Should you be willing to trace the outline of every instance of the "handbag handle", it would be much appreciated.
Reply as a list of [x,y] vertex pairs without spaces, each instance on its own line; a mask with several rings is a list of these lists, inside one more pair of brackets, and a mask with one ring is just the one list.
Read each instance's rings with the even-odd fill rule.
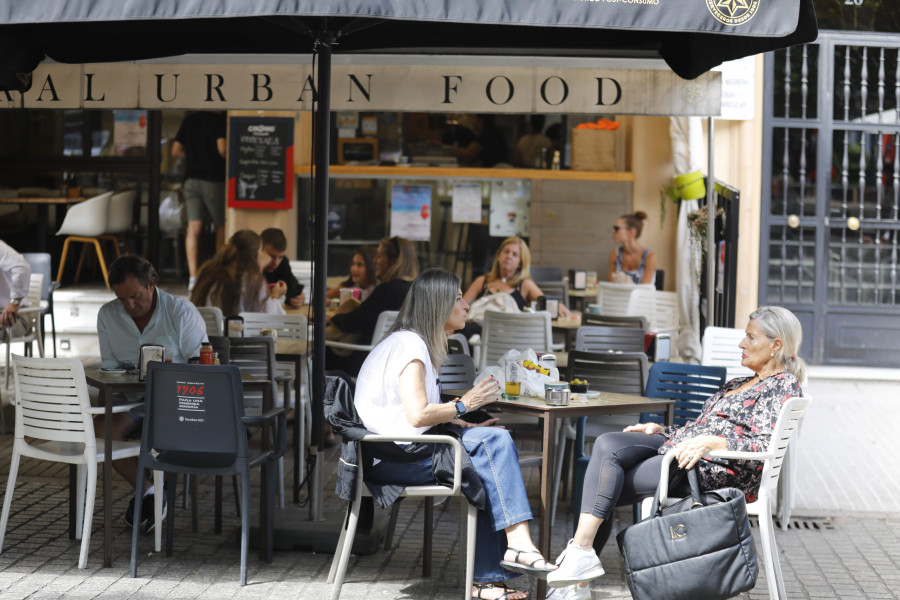
[[[660,480],[652,502],[651,514],[659,516],[667,502],[670,483],[675,483],[680,475],[682,475],[686,472],[680,468],[670,481],[669,470],[670,463],[675,459],[677,453],[677,449],[673,448],[664,455],[661,465]],[[695,467],[686,471],[688,482],[690,487],[692,500],[694,505],[702,505],[699,481],[697,476],[696,463]]]

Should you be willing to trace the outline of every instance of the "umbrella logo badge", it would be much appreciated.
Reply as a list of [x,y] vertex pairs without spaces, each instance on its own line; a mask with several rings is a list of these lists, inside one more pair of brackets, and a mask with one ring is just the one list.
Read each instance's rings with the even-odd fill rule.
[[720,22],[726,25],[736,26],[741,25],[752,19],[755,15],[759,7],[760,0],[706,0],[707,7],[714,18]]

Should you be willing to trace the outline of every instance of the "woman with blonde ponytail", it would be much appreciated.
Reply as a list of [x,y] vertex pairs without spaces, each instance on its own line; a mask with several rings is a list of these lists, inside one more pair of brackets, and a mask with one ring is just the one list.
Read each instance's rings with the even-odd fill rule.
[[287,290],[284,282],[268,285],[262,272],[263,267],[269,262],[269,256],[261,250],[260,236],[251,230],[242,230],[235,233],[214,257],[203,264],[197,276],[196,284],[191,295],[191,301],[197,306],[214,306],[220,308],[225,316],[236,315],[242,312],[262,312],[284,314],[281,300]]

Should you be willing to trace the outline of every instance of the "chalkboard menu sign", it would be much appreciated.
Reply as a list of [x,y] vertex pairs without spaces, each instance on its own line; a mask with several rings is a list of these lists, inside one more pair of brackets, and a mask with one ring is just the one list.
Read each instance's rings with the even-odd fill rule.
[[233,117],[229,119],[228,186],[228,206],[235,208],[270,209],[291,209],[293,201],[293,119],[281,117]]

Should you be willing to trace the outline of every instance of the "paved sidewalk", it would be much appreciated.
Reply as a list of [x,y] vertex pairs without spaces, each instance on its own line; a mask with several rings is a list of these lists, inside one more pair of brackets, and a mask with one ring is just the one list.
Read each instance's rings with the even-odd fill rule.
[[[200,481],[201,526],[198,535],[190,531],[189,512],[177,507],[173,557],[152,552],[152,537],[142,537],[137,579],[129,577],[130,531],[116,514],[112,569],[102,569],[102,513],[95,515],[88,569],[77,570],[79,543],[67,537],[67,469],[37,461],[24,461],[18,482],[0,562],[0,600],[110,599],[315,599],[329,597],[331,588],[325,583],[332,555],[300,551],[278,551],[271,565],[259,561],[252,550],[248,562],[248,586],[239,586],[238,520],[228,485],[225,496],[225,534],[212,534],[212,479]],[[776,532],[789,597],[819,599],[883,599],[900,597],[900,512],[897,483],[900,478],[891,430],[900,420],[900,403],[895,402],[900,383],[879,381],[834,381],[814,378],[807,391],[816,399],[802,430],[797,504],[790,530]],[[433,577],[421,578],[422,503],[405,501],[400,512],[394,549],[352,558],[342,599],[460,599],[463,591],[455,586],[458,551],[458,507],[447,502],[436,509]],[[630,598],[622,576],[622,563],[613,542],[601,556],[608,574],[595,583],[594,599]],[[571,533],[570,502],[562,501],[553,537],[553,548],[561,550]],[[327,512],[335,517],[344,510],[333,494],[333,466],[326,469],[325,495]],[[5,490],[12,436],[0,435],[0,486]],[[124,511],[131,490],[117,477],[113,484],[116,511]],[[533,506],[537,505],[538,469],[524,471]],[[755,589],[743,598],[768,598],[764,569]],[[337,453],[333,449],[324,456],[329,465],[335,464]],[[618,517],[623,523],[631,521],[627,508]],[[307,510],[289,506],[292,517]],[[533,588],[532,581],[524,577],[519,585]]]

